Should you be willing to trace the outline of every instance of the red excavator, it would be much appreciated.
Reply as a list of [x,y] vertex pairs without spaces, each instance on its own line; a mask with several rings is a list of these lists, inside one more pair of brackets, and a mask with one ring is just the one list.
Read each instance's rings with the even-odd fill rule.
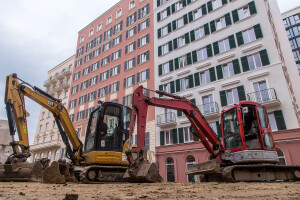
[[[127,180],[133,179],[138,181],[139,177],[145,177],[146,172],[150,175],[156,171],[155,166],[145,165],[146,159],[146,152],[144,147],[147,110],[148,106],[153,106],[182,111],[191,123],[191,130],[193,134],[199,137],[204,146],[210,154],[210,160],[206,162],[189,166],[187,174],[194,175],[200,174],[201,181],[223,181],[227,182],[246,181],[275,181],[279,180],[288,181],[293,181],[300,180],[300,166],[294,166],[278,165],[279,161],[274,142],[273,137],[268,118],[267,112],[265,107],[257,103],[249,101],[242,101],[232,107],[232,108],[222,111],[221,116],[222,138],[218,138],[201,113],[195,105],[185,98],[175,95],[160,91],[153,91],[168,98],[158,98],[154,97],[150,98],[144,95],[144,89],[141,85],[133,92],[133,107],[129,135],[131,141],[135,123],[137,120],[137,147],[125,151],[130,165],[123,178]],[[148,166],[148,168],[143,167]]]

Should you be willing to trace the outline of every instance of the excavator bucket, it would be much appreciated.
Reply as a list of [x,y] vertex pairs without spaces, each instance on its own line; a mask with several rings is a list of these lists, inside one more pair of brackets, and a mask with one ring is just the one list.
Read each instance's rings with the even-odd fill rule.
[[75,182],[76,184],[77,180],[74,174],[74,166],[71,164],[64,161],[53,161],[52,164],[43,171],[42,178],[44,183],[51,183],[60,184],[68,182]]
[[138,160],[137,160],[131,164],[125,173],[123,177],[124,180],[130,182],[150,183],[159,182],[163,182],[163,178],[159,175],[159,172],[155,163],[149,163],[145,160],[144,159],[140,159]]

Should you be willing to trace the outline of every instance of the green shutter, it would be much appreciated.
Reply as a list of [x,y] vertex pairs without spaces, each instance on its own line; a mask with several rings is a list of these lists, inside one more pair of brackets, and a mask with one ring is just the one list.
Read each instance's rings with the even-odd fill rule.
[[213,43],[214,55],[215,55],[219,54],[219,50],[218,41]]
[[160,13],[161,12],[157,13],[157,21],[159,22],[161,20],[160,15]]
[[171,7],[169,7],[171,6],[167,7],[167,15],[168,17],[171,13]]
[[249,3],[249,8],[251,16],[252,15],[256,13],[257,13],[256,6],[255,7],[255,2],[253,1]]
[[184,143],[184,137],[183,132],[183,128],[178,128],[179,136],[179,143]]
[[194,98],[189,100],[192,104],[196,106],[196,99]]
[[195,49],[192,53],[193,61],[193,63],[196,63],[198,61],[197,56],[197,51]]
[[183,2],[183,6],[184,8],[187,4],[186,0],[181,1]]
[[206,46],[207,52],[208,57],[212,57],[213,55],[211,44],[210,44]]
[[169,44],[169,51],[172,51],[173,50],[172,45],[172,41],[173,40],[169,41],[168,46]]
[[172,22],[168,23],[168,32],[169,34],[172,30],[172,24],[171,23]]
[[195,85],[196,87],[200,85],[200,76],[199,72],[198,72],[194,74]]
[[222,67],[223,66],[219,65],[217,67],[216,65],[217,76],[219,80],[222,79],[223,79],[223,74]]
[[221,121],[216,121],[217,131],[218,138],[222,138],[222,128],[220,122]]
[[177,49],[177,38],[173,39],[173,44],[174,50]]
[[262,38],[263,36],[260,24],[258,24],[254,26],[254,28],[256,39]]
[[248,62],[247,56],[243,56],[245,57],[241,57],[241,61],[243,70],[243,72],[249,71],[250,70]]
[[188,76],[188,81],[189,79],[188,84],[189,82],[189,88],[193,88],[194,87],[194,83],[193,76],[192,74]]
[[[159,91],[163,91],[163,85],[159,85]],[[159,97],[162,97],[164,95],[159,94]]]
[[173,22],[172,20],[172,25],[173,31],[176,30],[177,26],[176,28],[176,20],[174,20]]
[[263,50],[262,50],[259,52],[260,54],[261,59],[263,67],[264,66],[271,64],[270,63],[269,58],[267,52],[267,50],[265,49]]
[[278,130],[285,130],[287,129],[286,126],[282,110],[276,110],[278,111],[274,111],[274,114]]
[[173,139],[173,144],[177,144],[178,143],[177,134],[177,129],[175,128],[176,129],[172,129]]
[[211,12],[213,10],[212,1],[208,1],[210,2],[207,2],[208,12]]
[[179,58],[176,58],[174,59],[175,63],[175,70],[179,69]]
[[236,45],[234,35],[230,35],[229,38],[230,49],[236,48]]
[[162,74],[162,65],[161,63],[158,67],[159,75],[160,77]]
[[225,14],[226,27],[227,26],[232,24],[231,20],[230,13],[229,13]]
[[160,5],[160,0],[157,0],[157,7],[161,6]]
[[216,30],[215,20],[211,20],[213,21],[210,21],[210,25],[211,33],[215,32]]
[[227,4],[227,0],[222,0],[222,5]]
[[239,60],[237,59],[236,59],[232,61],[233,63],[233,67],[235,75],[236,74],[240,74],[241,72],[239,64]]
[[160,131],[160,144],[161,146],[165,145],[165,139],[164,134],[165,136],[164,131]]
[[243,35],[242,37],[242,32],[240,32],[236,33],[236,34],[238,45],[239,46],[244,44]]
[[181,111],[177,111],[177,116],[179,117],[183,116],[183,112]]
[[204,4],[201,6],[202,10],[202,15],[206,15],[207,13],[206,4]]
[[[198,136],[193,134],[193,140],[195,141],[199,141],[199,137]],[[196,131],[195,133],[197,134]]]
[[227,102],[226,91],[224,90],[219,92],[220,93],[221,105],[222,107],[227,105],[228,103]]
[[175,93],[175,86],[174,81],[172,81],[170,82],[171,94]]
[[190,43],[189,34],[189,33],[188,31],[185,35],[185,42],[186,44]]
[[186,57],[187,55],[187,63],[188,65],[192,64],[192,56],[190,51],[189,53],[187,53]]
[[172,11],[172,13],[176,12],[175,7],[175,3],[171,5]]
[[246,96],[244,88],[244,86],[239,86],[237,87],[239,99],[241,101],[246,100]]
[[233,21],[234,23],[240,20],[239,19],[237,8],[236,10],[233,10],[232,13]]
[[213,67],[209,68],[211,82],[216,81],[215,69],[216,68]]
[[209,35],[210,34],[209,31],[209,24],[207,23],[205,24],[204,25],[204,29],[205,35]]
[[191,41],[192,43],[195,39],[195,31],[193,30],[191,31],[190,32]]
[[160,28],[157,30],[158,34],[158,38],[162,37],[161,36],[161,28]]
[[161,56],[162,54],[162,47],[160,45],[158,48],[158,56]]
[[176,92],[180,92],[180,79],[177,79],[176,82]]
[[193,21],[193,11],[191,11],[188,13],[189,21],[189,22]]
[[184,23],[185,25],[188,24],[188,15],[186,13],[183,17],[184,19]]
[[187,4],[190,4],[191,2],[191,0],[187,0]]
[[171,60],[170,59],[169,64],[170,71],[174,71],[173,62],[173,60]]

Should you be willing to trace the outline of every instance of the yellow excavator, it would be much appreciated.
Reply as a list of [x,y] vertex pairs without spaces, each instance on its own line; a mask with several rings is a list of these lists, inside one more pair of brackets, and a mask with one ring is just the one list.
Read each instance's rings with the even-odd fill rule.
[[[117,103],[109,102],[99,102],[99,106],[90,114],[86,133],[85,146],[79,139],[73,126],[66,109],[62,104],[60,99],[56,99],[36,86],[33,86],[17,77],[17,73],[7,76],[6,83],[5,100],[10,132],[12,139],[11,145],[13,150],[13,154],[9,156],[5,164],[0,165],[0,181],[23,181],[42,180],[47,183],[81,182],[88,183],[107,182],[124,181],[123,176],[126,170],[134,171],[129,164],[125,152],[130,150],[132,147],[129,137],[129,132],[132,108]],[[54,117],[62,139],[66,146],[66,156],[71,160],[71,164],[62,160],[56,162],[54,160],[49,167],[49,160],[42,159],[33,163],[27,163],[26,160],[31,156],[28,138],[27,121],[29,114],[26,110],[25,105],[25,96],[39,104],[50,111]],[[145,155],[145,159],[141,166],[135,174],[139,174],[138,179],[134,177],[125,180],[132,182],[161,182],[162,180],[156,167],[155,163],[149,163]],[[106,128],[111,121],[115,122],[113,128]],[[17,131],[19,139],[16,142],[14,136]]]

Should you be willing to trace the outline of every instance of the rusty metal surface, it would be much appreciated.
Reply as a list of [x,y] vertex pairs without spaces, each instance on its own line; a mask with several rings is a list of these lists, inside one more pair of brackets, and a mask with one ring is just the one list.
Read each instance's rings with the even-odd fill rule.
[[202,163],[198,164],[196,164],[188,166],[188,169],[186,174],[189,175],[207,174],[218,173],[220,173],[220,166],[219,162],[215,159]]

